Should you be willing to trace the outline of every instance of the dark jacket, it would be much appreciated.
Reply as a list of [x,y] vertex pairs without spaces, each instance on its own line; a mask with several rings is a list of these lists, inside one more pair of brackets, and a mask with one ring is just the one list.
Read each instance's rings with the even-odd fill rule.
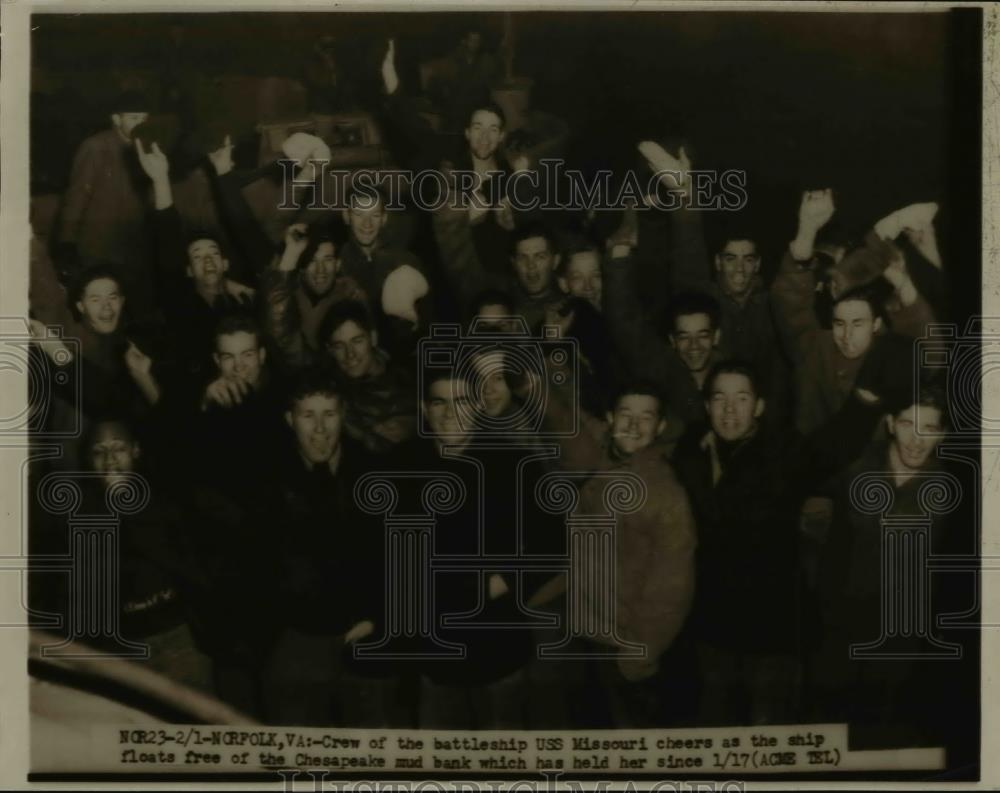
[[[418,472],[446,472],[459,478],[464,488],[465,500],[451,514],[439,514],[434,528],[433,549],[436,560],[448,555],[479,557],[486,554],[512,556],[559,552],[559,522],[535,507],[534,499],[518,499],[517,493],[534,493],[534,485],[543,470],[537,460],[519,468],[518,463],[525,455],[524,448],[487,435],[480,439],[489,445],[477,445],[476,440],[458,457],[443,457],[430,439],[417,439],[399,449],[400,470]],[[484,560],[482,576],[476,569],[435,573],[433,577],[433,625],[439,639],[466,647],[464,659],[428,660],[420,665],[423,673],[439,684],[459,687],[484,685],[509,676],[531,659],[532,635],[515,597],[521,577],[523,604],[550,574],[498,569],[492,572]],[[420,491],[425,481],[414,479],[402,483],[406,498],[400,501],[399,512],[424,513]],[[493,600],[488,597],[488,578],[495,571],[507,584],[508,592]],[[444,625],[444,619],[465,613],[470,625]]]
[[833,422],[806,439],[784,430],[772,430],[762,423],[754,435],[736,444],[719,440],[706,424],[691,426],[678,444],[673,459],[679,477],[690,497],[699,534],[698,583],[692,620],[695,633],[705,642],[736,650],[764,653],[791,652],[796,648],[799,595],[798,568],[798,521],[802,501],[811,486],[825,479],[863,450],[878,418],[879,410],[852,399]]

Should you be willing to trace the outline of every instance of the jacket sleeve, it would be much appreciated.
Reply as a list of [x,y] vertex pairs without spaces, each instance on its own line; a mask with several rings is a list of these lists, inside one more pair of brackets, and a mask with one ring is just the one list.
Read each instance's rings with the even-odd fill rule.
[[459,302],[461,309],[465,310],[477,293],[487,287],[485,271],[477,253],[467,209],[450,206],[450,197],[448,203],[433,213],[432,218],[433,229],[439,252],[443,274],[453,295]]
[[296,274],[286,273],[271,267],[261,275],[260,288],[263,298],[261,302],[263,314],[262,323],[266,336],[271,339],[287,363],[292,367],[304,364],[306,352],[297,311],[292,295],[296,285]]
[[671,476],[669,482],[662,482],[656,495],[662,505],[650,519],[655,529],[657,541],[652,548],[646,567],[647,574],[639,611],[625,612],[627,638],[646,645],[648,656],[644,659],[619,658],[618,666],[627,679],[639,679],[655,672],[659,658],[670,646],[680,632],[692,606],[695,584],[695,570],[696,528],[688,497],[677,481]]
[[808,264],[795,260],[790,251],[786,250],[776,277],[770,289],[772,307],[777,325],[785,343],[787,353],[798,365],[807,354],[813,337],[821,328],[814,308],[816,284],[816,278]]
[[605,265],[604,296],[608,324],[614,344],[623,357],[627,367],[633,375],[640,375],[651,380],[664,390],[669,390],[669,371],[667,362],[672,359],[672,350],[643,311],[636,292],[635,259],[630,256],[618,259],[607,258]]
[[684,208],[672,212],[672,239],[671,248],[672,268],[671,273],[674,292],[691,291],[699,291],[704,292],[710,289],[712,281],[710,256],[705,241],[700,212]]
[[67,190],[64,194],[60,222],[58,241],[64,243],[76,243],[85,211],[90,202],[100,165],[99,149],[89,139],[80,146],[74,158]]

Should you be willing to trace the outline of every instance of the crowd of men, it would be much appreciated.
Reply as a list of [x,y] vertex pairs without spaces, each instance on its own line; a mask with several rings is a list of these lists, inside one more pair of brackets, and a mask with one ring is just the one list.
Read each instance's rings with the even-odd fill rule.
[[[472,200],[445,201],[434,212],[389,209],[390,195],[356,188],[338,210],[251,207],[247,189],[264,185],[274,195],[307,195],[329,172],[330,147],[318,136],[298,131],[284,139],[280,162],[237,168],[232,130],[215,120],[196,168],[178,180],[170,147],[154,137],[147,99],[125,93],[110,110],[110,127],[80,144],[52,236],[33,240],[31,308],[37,355],[69,373],[44,416],[44,433],[83,420],[83,433],[35,470],[83,472],[84,511],[102,512],[108,492],[139,473],[151,483],[149,504],[120,518],[120,633],[125,640],[150,645],[148,666],[269,723],[478,729],[848,722],[871,727],[884,741],[934,740],[933,697],[945,682],[917,662],[851,660],[847,649],[879,638],[883,548],[879,518],[859,511],[850,487],[867,473],[893,490],[893,515],[923,514],[918,488],[943,467],[935,452],[950,428],[944,388],[915,369],[914,344],[934,317],[946,275],[934,232],[935,204],[915,202],[879,219],[856,241],[837,230],[835,196],[822,185],[802,185],[797,231],[768,284],[755,228],[707,243],[702,212],[693,210],[686,149],[636,141],[674,211],[638,201],[607,234],[588,207],[555,213],[519,211],[501,190],[501,175],[540,167],[489,94],[476,33],[463,39],[446,115],[464,120],[460,147],[435,163],[446,175],[466,170],[484,177]],[[428,476],[450,481],[464,498],[436,513],[428,558],[505,558],[495,569],[402,570],[390,565],[386,515],[366,508],[359,488],[380,471],[394,483],[395,515],[426,513]],[[611,569],[601,574],[508,562],[517,556],[576,559],[587,517],[608,514],[613,483],[639,481],[638,504],[616,512]],[[430,138],[396,73],[390,48],[383,65],[384,103],[373,111],[390,134],[426,159]],[[389,594],[415,575],[427,597],[425,631],[400,632]],[[66,553],[67,519],[36,504],[31,514],[34,551]],[[31,591],[35,608],[71,617],[71,591],[54,575],[38,575]],[[564,474],[577,496],[561,515],[538,496],[554,474]],[[467,366],[430,366],[427,341],[471,353]],[[77,354],[69,364],[45,328],[61,327]],[[461,323],[460,337],[441,340],[431,332],[435,323]]]

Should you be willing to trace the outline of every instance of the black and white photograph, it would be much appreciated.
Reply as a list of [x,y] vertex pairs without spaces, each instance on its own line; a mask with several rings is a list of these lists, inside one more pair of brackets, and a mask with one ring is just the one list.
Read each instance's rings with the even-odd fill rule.
[[984,721],[997,620],[985,618],[1000,555],[990,554],[993,398],[995,212],[996,8],[974,4],[821,4],[394,7],[366,6],[68,6],[14,2],[4,7],[3,298],[0,308],[0,445],[5,483],[3,645],[23,683],[23,757],[9,782],[248,781],[278,790],[465,780],[471,785],[640,782],[672,790],[735,789],[757,782],[984,782],[992,743]]

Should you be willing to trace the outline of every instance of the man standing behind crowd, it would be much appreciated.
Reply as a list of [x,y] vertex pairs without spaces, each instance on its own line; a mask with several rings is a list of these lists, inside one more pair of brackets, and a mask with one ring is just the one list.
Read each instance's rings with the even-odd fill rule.
[[136,92],[126,92],[116,97],[110,117],[111,128],[91,136],[82,143],[75,156],[68,186],[63,198],[57,232],[56,258],[61,270],[73,272],[81,263],[108,262],[117,266],[134,310],[141,316],[155,307],[150,259],[150,237],[145,222],[148,203],[144,194],[144,180],[131,149],[134,132],[149,116],[151,101]]

